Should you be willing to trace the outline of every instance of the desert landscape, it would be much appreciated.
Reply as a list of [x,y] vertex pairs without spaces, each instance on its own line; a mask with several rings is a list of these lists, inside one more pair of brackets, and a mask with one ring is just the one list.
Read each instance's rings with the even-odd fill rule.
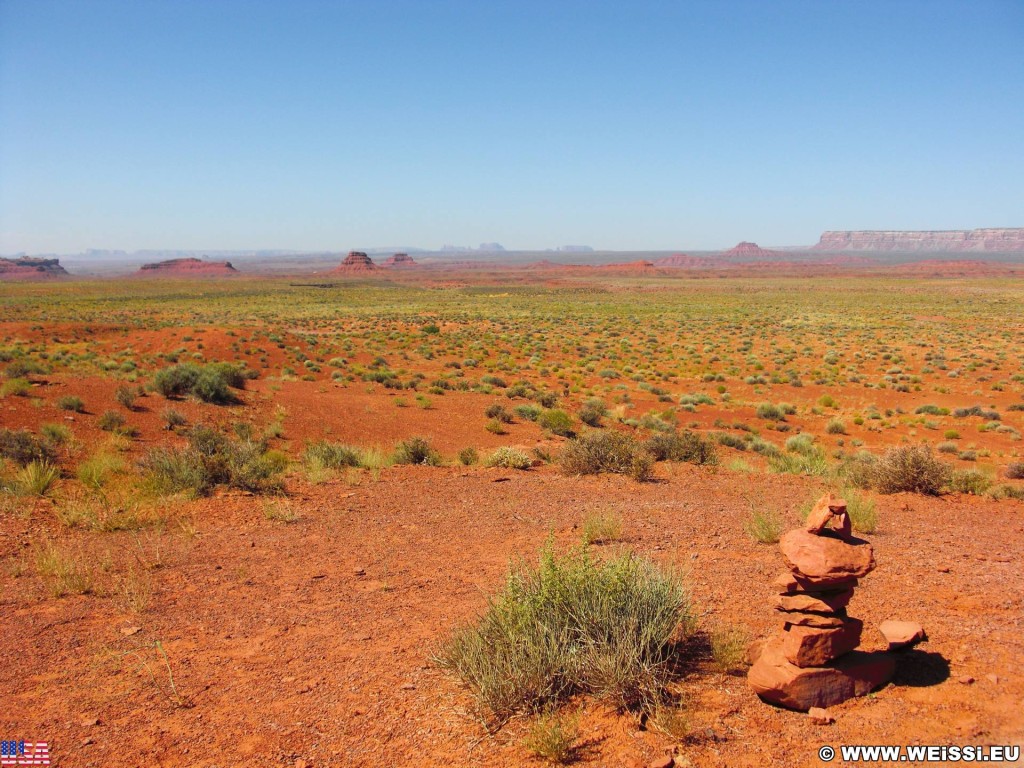
[[[1010,264],[1000,276],[933,275],[902,267],[821,265],[833,275],[795,277],[766,268],[583,268],[389,269],[357,254],[331,274],[288,278],[152,269],[152,279],[44,279],[5,282],[0,299],[2,506],[0,525],[4,611],[12,628],[0,641],[3,732],[45,734],[60,765],[526,765],[549,761],[594,765],[817,765],[823,744],[1020,744],[1022,729],[1021,563],[1024,501],[1024,337],[1021,278]],[[493,609],[513,573],[603,568],[626,558],[678,586],[655,683],[566,684],[558,692],[491,693],[466,660],[466,630]],[[884,621],[917,622],[927,638],[894,653],[895,677],[871,692],[828,707],[824,719],[760,700],[745,679],[756,643],[779,632],[772,581],[784,568],[777,543],[827,491],[845,499],[855,534],[872,543],[876,563],[848,607],[862,622],[861,651],[885,651]]]

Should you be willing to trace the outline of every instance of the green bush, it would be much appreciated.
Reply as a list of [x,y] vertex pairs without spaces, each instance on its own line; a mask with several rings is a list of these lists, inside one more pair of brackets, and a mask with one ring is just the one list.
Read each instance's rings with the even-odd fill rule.
[[1004,472],[1006,479],[1024,479],[1024,462],[1016,461],[1007,465]]
[[459,450],[458,458],[461,465],[470,466],[476,464],[479,460],[479,455],[477,450],[472,447],[467,447]]
[[515,407],[514,411],[519,417],[529,421],[536,421],[542,412],[540,407],[530,404],[522,404]]
[[528,454],[521,450],[511,447],[500,447],[486,460],[486,467],[492,467],[524,470],[532,467],[532,459]]
[[651,562],[628,553],[597,563],[583,548],[557,557],[550,543],[542,551],[538,567],[530,568],[521,563],[511,569],[502,592],[489,600],[486,612],[474,623],[457,630],[443,646],[437,658],[439,665],[458,674],[474,693],[482,709],[502,723],[517,712],[541,710],[583,692],[604,697],[625,708],[650,711],[663,699],[673,671],[674,642],[681,627],[688,628],[691,620],[688,597],[678,577],[662,570]]
[[769,403],[760,403],[756,409],[756,416],[765,420],[778,421],[783,421],[785,418],[785,413],[782,407]]
[[322,440],[307,444],[304,453],[304,460],[308,465],[328,469],[340,469],[360,466],[360,454],[358,449],[344,444]]
[[565,411],[558,409],[548,409],[541,413],[536,422],[543,428],[555,434],[566,437],[572,437],[574,434],[572,417]]
[[429,441],[421,437],[413,437],[397,443],[393,455],[394,464],[441,466],[441,455],[432,448]]
[[153,386],[156,391],[167,398],[177,398],[191,395],[205,402],[217,404],[229,404],[237,401],[230,388],[243,389],[247,380],[256,374],[238,365],[223,362],[210,364],[201,367],[192,363],[185,363],[169,367],[158,372],[154,378]]
[[136,390],[125,385],[119,385],[115,391],[115,398],[119,404],[128,410],[133,410],[136,402],[137,394]]
[[494,403],[487,407],[485,411],[486,418],[494,419],[504,424],[511,424],[513,421],[513,416],[502,404]]
[[873,485],[880,493],[887,494],[902,492],[910,492],[937,496],[949,478],[949,467],[934,458],[927,446],[902,446],[889,449],[873,468]]
[[686,462],[701,465],[714,465],[718,463],[718,456],[714,443],[691,431],[684,431],[683,433],[669,432],[655,434],[644,443],[644,447],[656,461],[666,461]]
[[563,473],[570,475],[598,474],[604,472],[628,475],[639,482],[649,480],[652,474],[653,457],[636,439],[629,435],[613,431],[596,431],[587,433],[566,443],[558,459]]
[[990,476],[978,470],[971,469],[967,470],[957,470],[950,473],[947,486],[951,492],[975,495],[981,495],[987,492],[993,485],[993,481]]
[[80,413],[84,411],[84,401],[79,397],[71,395],[73,396],[61,396],[56,402],[57,407],[62,410]]
[[27,397],[31,389],[31,384],[27,379],[21,378],[11,378],[0,385],[0,398],[11,396]]

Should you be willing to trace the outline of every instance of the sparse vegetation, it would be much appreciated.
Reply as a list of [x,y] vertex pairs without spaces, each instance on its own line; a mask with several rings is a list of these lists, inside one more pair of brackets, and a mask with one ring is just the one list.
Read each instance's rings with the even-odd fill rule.
[[606,472],[626,475],[638,481],[648,481],[652,475],[653,458],[636,439],[629,435],[612,431],[593,431],[567,442],[558,459],[563,473],[571,475],[586,475]]
[[902,446],[888,450],[874,466],[872,474],[873,485],[880,493],[887,494],[902,492],[910,492],[931,495],[938,495],[949,478],[949,468],[935,458],[926,446]]
[[671,671],[672,642],[690,622],[688,599],[679,578],[628,552],[599,563],[581,549],[557,556],[550,543],[542,552],[538,566],[531,568],[521,563],[510,571],[504,590],[490,600],[486,611],[476,622],[457,630],[442,648],[437,662],[459,675],[474,693],[482,709],[499,722],[520,711],[542,711],[578,693],[591,693],[628,708],[650,710],[662,699]]

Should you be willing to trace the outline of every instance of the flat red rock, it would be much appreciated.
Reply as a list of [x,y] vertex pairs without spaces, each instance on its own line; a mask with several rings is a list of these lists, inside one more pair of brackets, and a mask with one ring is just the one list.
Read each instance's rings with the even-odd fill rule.
[[888,643],[888,650],[894,650],[912,645],[925,638],[925,633],[923,627],[915,622],[891,620],[886,620],[881,623],[878,628]]
[[864,576],[874,569],[875,563],[872,545],[863,539],[853,538],[844,541],[838,534],[825,530],[816,535],[803,529],[795,529],[783,535],[779,543],[783,558],[790,570],[802,576],[805,581],[822,585]]
[[846,607],[854,595],[853,588],[839,592],[801,593],[784,594],[777,597],[776,606],[778,610],[783,611],[814,612],[823,613],[833,613]]
[[853,651],[823,667],[800,668],[790,663],[782,653],[780,640],[774,639],[768,643],[748,673],[748,683],[763,700],[796,710],[806,711],[813,707],[827,708],[857,696],[862,696],[882,686],[892,678],[896,669],[895,657],[890,653]]

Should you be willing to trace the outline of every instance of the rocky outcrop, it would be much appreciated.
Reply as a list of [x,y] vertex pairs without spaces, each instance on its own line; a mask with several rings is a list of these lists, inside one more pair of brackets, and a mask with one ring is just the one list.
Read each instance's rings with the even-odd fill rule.
[[377,266],[365,252],[355,251],[350,251],[339,267],[334,270],[335,272],[354,273],[367,272],[376,270]]
[[789,571],[776,579],[774,585],[777,591],[776,608],[783,622],[782,632],[763,645],[748,674],[748,683],[763,700],[798,710],[831,706],[854,696],[864,695],[887,682],[895,672],[895,658],[887,653],[856,652],[861,640],[864,622],[848,615],[846,610],[859,580],[875,568],[873,547],[866,541],[853,536],[845,502],[827,493],[811,510],[804,528],[791,531],[781,538],[779,545]]
[[410,268],[416,266],[416,262],[406,253],[399,252],[394,254],[386,259],[383,263],[383,266],[391,268]]
[[935,231],[827,231],[822,234],[818,243],[813,246],[814,250],[838,252],[847,251],[941,252],[1024,252],[1024,228],[990,228],[986,229]]
[[681,253],[655,260],[653,264],[658,267],[685,268],[706,268],[714,265],[713,261],[706,258],[690,256],[686,254]]
[[145,277],[168,277],[181,276],[194,277],[206,277],[231,276],[239,273],[229,261],[207,261],[196,258],[180,258],[142,265],[136,274]]
[[59,259],[34,258],[30,257],[16,257],[11,259],[5,258],[0,258],[0,280],[12,281],[17,280],[41,280],[61,278],[69,276],[65,269],[59,264]]

